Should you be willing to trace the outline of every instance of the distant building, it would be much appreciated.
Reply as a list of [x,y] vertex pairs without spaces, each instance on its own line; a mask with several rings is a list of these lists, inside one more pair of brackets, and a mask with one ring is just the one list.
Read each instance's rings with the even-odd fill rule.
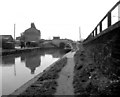
[[0,35],[0,44],[3,44],[1,45],[0,46],[0,48],[7,49],[14,49],[15,45],[14,44],[14,40],[12,36],[10,35]]
[[53,39],[60,39],[60,37],[53,37]]
[[60,47],[62,43],[62,46],[64,43],[64,45],[68,43],[71,43],[72,41],[68,39],[60,39],[60,37],[53,37],[52,44],[57,45],[55,46]]
[[36,28],[34,24],[35,23],[31,23],[31,27],[23,32],[21,35],[21,40],[23,40],[25,42],[31,42],[32,41],[39,42],[40,38],[41,40],[41,35],[40,30],[36,29]]
[[0,35],[0,41],[5,42],[13,42],[14,41],[12,36],[10,35]]
[[20,37],[16,37],[16,40],[20,41],[21,37],[19,36]]

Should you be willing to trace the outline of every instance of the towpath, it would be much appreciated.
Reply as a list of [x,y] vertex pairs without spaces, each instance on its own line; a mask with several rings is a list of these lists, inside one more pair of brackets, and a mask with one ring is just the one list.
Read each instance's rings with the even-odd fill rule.
[[74,95],[73,82],[74,71],[73,73],[74,69],[74,56],[75,52],[69,52],[66,56],[68,61],[67,62],[66,66],[63,68],[59,74],[59,78],[57,79],[58,87],[57,87],[55,95]]

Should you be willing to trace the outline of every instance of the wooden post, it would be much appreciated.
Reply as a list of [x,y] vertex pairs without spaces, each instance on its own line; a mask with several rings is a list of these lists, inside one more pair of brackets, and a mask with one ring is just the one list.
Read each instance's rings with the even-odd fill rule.
[[95,29],[95,37],[97,34],[97,26]]
[[111,26],[111,12],[109,12],[108,15],[108,27]]
[[95,34],[94,36],[94,30],[92,33],[94,38]]
[[81,42],[81,30],[79,26],[79,39]]
[[[118,21],[120,21],[120,4],[119,2],[118,9]],[[120,3],[120,0],[119,1]]]
[[100,32],[102,32],[102,23],[101,21],[99,27],[100,25]]
[[15,39],[15,27],[16,25],[14,23],[14,41]]

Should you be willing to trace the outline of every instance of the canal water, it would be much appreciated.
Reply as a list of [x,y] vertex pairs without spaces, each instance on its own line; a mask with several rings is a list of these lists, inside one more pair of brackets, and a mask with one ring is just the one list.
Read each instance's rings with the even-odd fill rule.
[[34,51],[27,53],[14,55],[4,56],[0,58],[3,60],[0,60],[0,70],[2,70],[2,76],[1,74],[2,80],[2,95],[7,95],[11,93],[25,83],[34,77],[41,72],[47,67],[49,66],[60,58],[65,54],[65,51],[58,49],[47,49],[45,50]]

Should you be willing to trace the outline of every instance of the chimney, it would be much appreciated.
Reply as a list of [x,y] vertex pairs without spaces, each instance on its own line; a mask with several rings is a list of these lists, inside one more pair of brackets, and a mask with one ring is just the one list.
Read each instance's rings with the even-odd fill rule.
[[31,23],[31,28],[35,28],[36,30],[35,24],[33,23]]

